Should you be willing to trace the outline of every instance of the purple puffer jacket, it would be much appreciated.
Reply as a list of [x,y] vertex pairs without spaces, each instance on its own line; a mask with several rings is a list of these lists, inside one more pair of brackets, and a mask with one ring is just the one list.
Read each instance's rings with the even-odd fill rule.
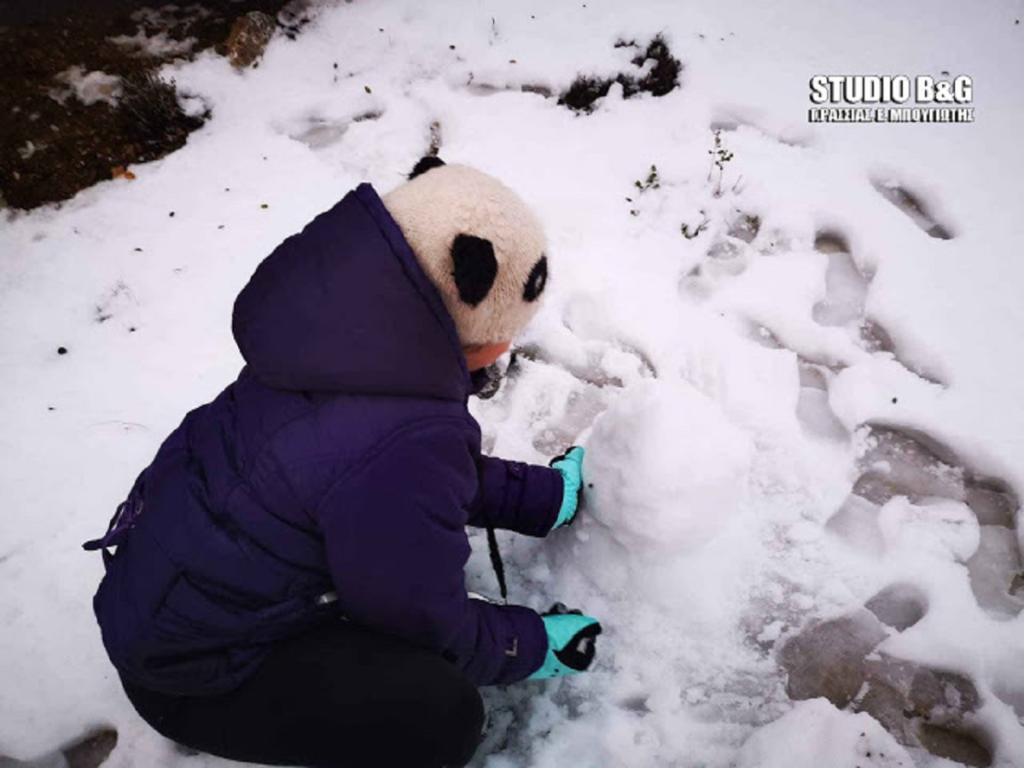
[[215,400],[189,413],[140,476],[100,546],[118,545],[93,602],[106,649],[121,674],[139,685],[171,694],[211,694],[232,689],[248,676],[275,641],[341,617],[445,654],[476,684],[506,683],[524,678],[541,665],[548,644],[540,616],[528,608],[492,604],[466,596],[463,568],[470,551],[464,525],[489,525],[543,537],[554,523],[563,493],[558,471],[480,455],[480,429],[466,408],[473,387],[451,318],[374,189],[365,183],[280,246],[262,263],[235,302],[232,329],[247,366]]

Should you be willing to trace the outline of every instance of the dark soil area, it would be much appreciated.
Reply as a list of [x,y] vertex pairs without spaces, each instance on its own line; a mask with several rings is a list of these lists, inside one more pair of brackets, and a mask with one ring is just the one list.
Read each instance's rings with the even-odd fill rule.
[[[72,2],[68,0],[40,0],[36,3],[0,3],[0,116],[0,204],[23,210],[66,199],[97,182],[121,174],[132,165],[156,159],[184,145],[187,135],[201,125],[205,115],[183,112],[174,87],[152,74],[163,64],[176,58],[188,58],[211,46],[223,46],[235,19],[253,10],[276,16],[285,0],[209,0],[189,5],[162,5],[131,0]],[[121,78],[116,106],[103,101],[85,105],[57,76],[76,65],[84,72],[100,71]],[[163,45],[143,48],[146,37]]]
[[624,98],[630,98],[640,93],[649,93],[654,96],[663,96],[679,86],[679,75],[682,69],[680,61],[673,56],[665,40],[659,36],[652,39],[643,49],[634,41],[618,41],[616,48],[636,48],[639,52],[630,62],[639,69],[649,60],[653,60],[653,65],[649,71],[641,76],[637,73],[623,72],[613,78],[603,79],[585,76],[579,76],[559,98],[559,103],[579,112],[590,112],[597,100],[607,95],[613,83],[621,84]]

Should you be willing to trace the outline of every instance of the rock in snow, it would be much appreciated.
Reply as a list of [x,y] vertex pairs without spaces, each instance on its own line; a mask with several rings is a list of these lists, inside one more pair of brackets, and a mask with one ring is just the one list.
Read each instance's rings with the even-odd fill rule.
[[927,598],[921,589],[912,584],[898,583],[889,586],[875,594],[865,605],[882,623],[899,631],[903,631],[917,623],[925,614],[927,607]]
[[856,703],[855,709],[869,714],[877,720],[902,744],[912,747],[923,747],[932,754],[969,765],[986,767],[992,764],[991,753],[974,732],[970,718],[980,705],[979,694],[971,681],[959,674],[929,669],[917,664],[892,658],[883,654],[877,658],[868,660],[866,667],[866,687]]
[[848,705],[859,692],[865,680],[868,654],[886,637],[886,632],[876,617],[865,609],[855,613],[811,626],[787,642],[780,651],[779,660],[788,673],[787,692],[792,699],[799,700],[824,697],[840,708]]
[[262,55],[276,28],[276,21],[268,14],[258,11],[251,11],[241,16],[235,20],[225,44],[227,55],[233,66],[241,69],[250,66]]

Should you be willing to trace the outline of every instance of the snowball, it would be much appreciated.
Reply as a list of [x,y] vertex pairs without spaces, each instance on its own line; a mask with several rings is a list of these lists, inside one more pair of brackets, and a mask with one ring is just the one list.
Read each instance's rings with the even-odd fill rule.
[[908,754],[878,722],[865,713],[856,714],[840,711],[823,698],[799,702],[784,716],[754,732],[741,749],[736,768],[846,768],[911,768],[914,764]]
[[730,423],[717,404],[684,382],[648,381],[631,388],[596,423],[587,447],[586,472],[588,497],[593,516],[609,528],[618,540],[628,546],[652,547],[676,553],[694,551],[709,541],[738,513],[753,451],[749,436]]

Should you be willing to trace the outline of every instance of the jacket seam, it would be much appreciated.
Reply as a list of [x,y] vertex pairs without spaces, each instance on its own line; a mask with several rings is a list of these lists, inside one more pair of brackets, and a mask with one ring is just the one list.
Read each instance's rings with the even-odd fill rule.
[[[240,474],[237,480],[224,497],[224,509],[228,508],[236,493],[244,487],[253,495],[257,495],[251,481],[262,459],[268,454],[272,454],[277,438],[287,429],[307,419],[315,419],[323,408],[330,404],[332,400],[326,400],[309,407],[301,413],[289,419],[267,436],[257,452],[246,462],[244,472]],[[289,492],[298,503],[299,499],[285,473],[281,475]]]
[[239,483],[249,483],[261,458],[272,449],[278,436],[286,429],[308,418],[315,418],[323,408],[333,401],[327,400],[310,407],[302,413],[296,415],[281,425],[265,438],[264,443],[248,462],[243,475],[239,478]]

